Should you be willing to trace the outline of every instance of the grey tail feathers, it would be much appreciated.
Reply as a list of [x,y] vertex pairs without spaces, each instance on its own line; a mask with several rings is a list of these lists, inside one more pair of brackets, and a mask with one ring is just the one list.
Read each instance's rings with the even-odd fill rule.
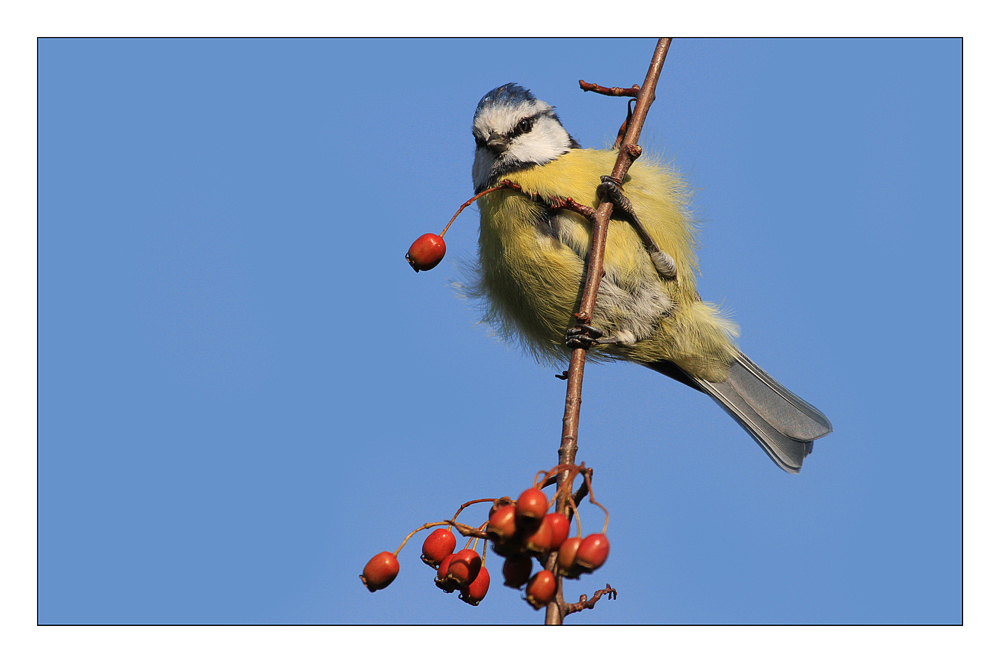
[[804,401],[781,385],[740,352],[731,366],[726,382],[714,383],[690,375],[671,362],[649,363],[648,367],[707,394],[721,406],[744,428],[779,467],[789,473],[798,473],[805,457],[812,451],[812,441],[832,432],[832,427],[828,419],[817,409]]

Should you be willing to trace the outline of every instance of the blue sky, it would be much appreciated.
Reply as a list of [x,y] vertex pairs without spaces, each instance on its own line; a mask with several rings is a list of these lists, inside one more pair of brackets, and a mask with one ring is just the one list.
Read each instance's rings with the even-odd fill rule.
[[[549,370],[494,339],[450,285],[475,253],[477,212],[467,209],[448,233],[449,254],[435,271],[415,275],[402,257],[414,237],[439,230],[471,192],[471,121],[476,102],[490,88],[514,80],[555,106],[567,129],[587,148],[610,143],[622,119],[625,102],[580,92],[577,79],[622,86],[641,82],[656,40],[44,40],[39,43],[38,343],[38,616],[41,623],[537,623],[542,617],[498,581],[477,609],[437,590],[419,559],[419,537],[402,551],[400,577],[385,591],[370,595],[356,578],[369,556],[395,547],[413,527],[449,516],[465,500],[517,494],[556,459],[565,387]],[[957,623],[962,620],[961,145],[962,43],[957,40],[675,40],[644,133],[645,149],[672,161],[698,192],[702,297],[723,304],[742,328],[741,348],[762,367],[829,415],[836,432],[818,442],[801,475],[786,475],[709,399],[651,372],[624,364],[587,367],[578,459],[595,468],[595,491],[610,511],[611,557],[599,572],[572,585],[570,596],[613,584],[619,599],[569,619],[585,623]]]

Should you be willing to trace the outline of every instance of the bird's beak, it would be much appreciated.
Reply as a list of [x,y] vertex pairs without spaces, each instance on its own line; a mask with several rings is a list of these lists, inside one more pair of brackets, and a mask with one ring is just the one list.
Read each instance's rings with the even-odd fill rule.
[[495,154],[498,155],[506,150],[509,144],[509,140],[504,136],[491,131],[490,136],[487,141],[486,145],[489,150]]

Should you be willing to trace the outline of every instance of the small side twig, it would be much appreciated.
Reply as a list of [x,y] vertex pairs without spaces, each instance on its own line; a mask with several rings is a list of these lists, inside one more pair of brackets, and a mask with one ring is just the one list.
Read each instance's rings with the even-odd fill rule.
[[582,500],[586,498],[589,492],[589,485],[593,475],[593,468],[587,468],[582,473],[585,478],[585,480],[573,497],[574,504],[581,504]]
[[[564,209],[574,212],[583,216],[592,222],[596,219],[597,211],[593,208],[577,202],[572,198],[553,198],[544,200],[550,210],[559,210]],[[504,188],[508,188],[519,192],[524,193],[523,188],[518,184],[509,180],[502,180],[494,187],[488,190],[490,192]],[[537,195],[527,193],[525,194],[533,199],[538,199]]]
[[619,96],[638,97],[641,89],[637,83],[628,88],[614,87],[606,87],[580,80],[579,85],[584,91],[588,91],[609,96]]
[[579,601],[575,603],[562,605],[562,611],[564,616],[587,609],[593,609],[603,596],[608,595],[610,600],[616,600],[617,596],[617,590],[611,587],[610,584],[606,584],[606,589],[597,590],[589,600],[585,594],[581,595]]
[[566,209],[574,212],[592,221],[596,218],[598,212],[594,208],[578,203],[570,197],[563,199],[556,199],[549,202],[549,208],[554,210],[561,209]]
[[[620,96],[631,97],[627,110],[627,116],[618,133],[612,149],[619,149],[623,142],[628,125],[631,123],[633,111],[633,103],[635,103],[641,90],[640,86],[635,84],[629,88],[611,87],[606,87],[580,80],[579,85],[584,91],[588,91],[609,96]],[[652,99],[655,100],[655,89],[652,93]]]
[[615,142],[612,147],[612,150],[616,150],[620,148],[624,139],[628,126],[631,121],[633,113],[633,104],[638,100],[634,99],[630,99],[628,103],[626,119],[622,124],[617,135]]

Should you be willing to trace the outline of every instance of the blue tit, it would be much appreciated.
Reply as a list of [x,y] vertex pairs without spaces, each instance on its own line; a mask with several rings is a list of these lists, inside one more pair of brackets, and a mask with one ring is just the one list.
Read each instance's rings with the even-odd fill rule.
[[[641,237],[629,215],[617,207],[610,222],[602,277],[591,325],[602,333],[588,358],[637,362],[707,394],[728,412],[785,472],[798,473],[815,440],[831,432],[831,424],[821,412],[786,389],[740,352],[733,342],[738,329],[698,295],[689,187],[674,172],[643,157],[634,164],[618,190],[655,246]],[[485,319],[506,339],[517,340],[538,359],[556,362],[568,358],[567,330],[575,326],[591,239],[590,221],[572,211],[551,209],[548,203],[565,197],[595,208],[602,202],[597,187],[614,166],[618,151],[582,149],[562,125],[552,106],[511,82],[487,93],[477,105],[472,130],[476,145],[472,176],[477,194],[505,180],[520,186],[491,192],[478,200],[481,216],[478,266],[471,292],[485,301]]]

